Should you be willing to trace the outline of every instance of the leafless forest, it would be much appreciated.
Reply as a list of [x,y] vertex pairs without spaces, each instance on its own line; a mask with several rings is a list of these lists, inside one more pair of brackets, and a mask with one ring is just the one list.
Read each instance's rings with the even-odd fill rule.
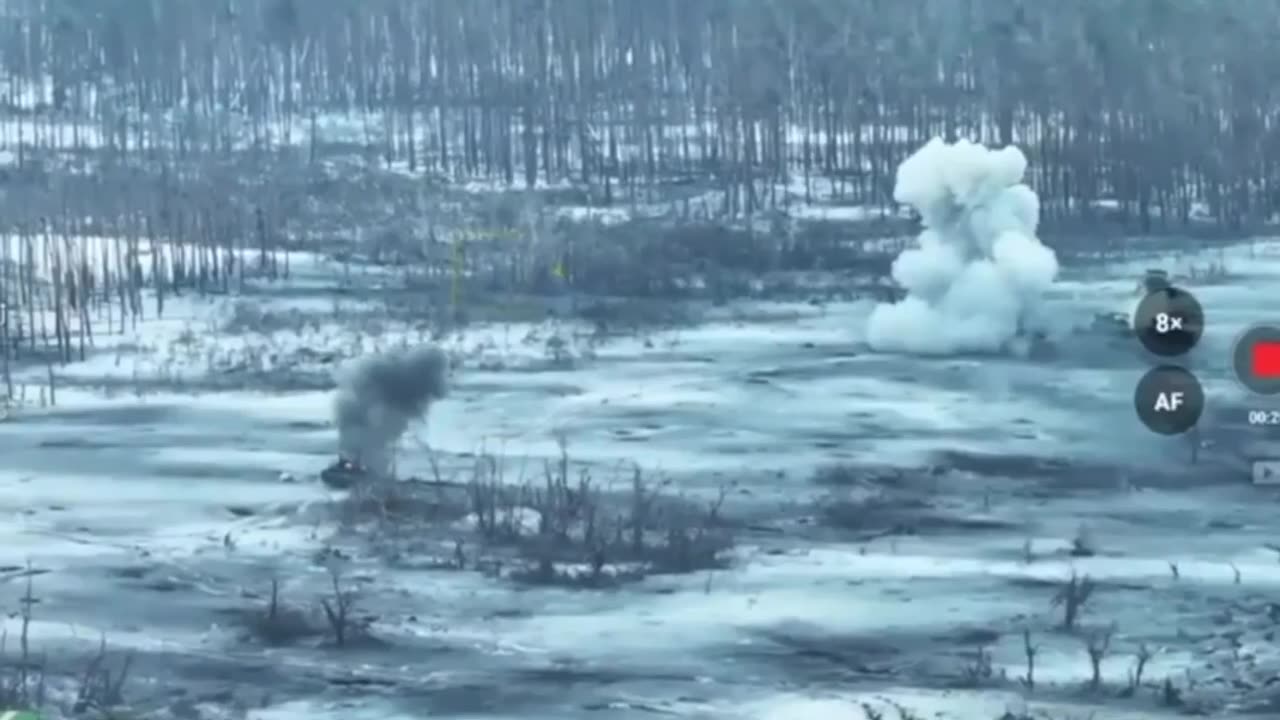
[[[230,291],[251,278],[287,275],[287,247],[410,265],[419,288],[447,283],[459,260],[447,233],[468,227],[484,229],[463,261],[489,291],[536,293],[554,290],[560,277],[582,292],[657,296],[676,292],[676,278],[712,267],[749,276],[774,270],[876,268],[885,262],[865,240],[901,234],[904,226],[891,198],[894,168],[907,153],[933,135],[1018,144],[1026,150],[1043,204],[1044,232],[1062,251],[1089,250],[1130,235],[1234,236],[1267,226],[1280,202],[1280,109],[1275,45],[1280,7],[1268,0],[1096,0],[1056,4],[1009,0],[749,0],[77,0],[6,0],[1,27],[0,226],[12,238],[1,251],[6,367],[15,348],[50,339],[64,360],[92,341],[91,315],[117,325],[143,312],[140,288],[158,289],[157,313],[167,293]],[[545,209],[655,206],[665,212],[627,223],[547,222]],[[856,223],[796,222],[793,208],[817,203],[873,209]],[[485,182],[483,201],[457,190]]]

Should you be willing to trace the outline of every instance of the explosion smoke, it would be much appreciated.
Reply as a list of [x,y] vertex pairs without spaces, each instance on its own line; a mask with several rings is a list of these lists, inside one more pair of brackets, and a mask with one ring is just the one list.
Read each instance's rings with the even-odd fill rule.
[[448,358],[438,347],[427,346],[361,358],[340,375],[334,402],[334,419],[338,429],[339,452],[342,458],[357,463],[373,473],[384,476],[391,474],[395,447],[412,422],[426,416],[431,403],[446,396],[449,371]]
[[876,350],[930,355],[1009,351],[1011,342],[1030,329],[1043,292],[1052,284],[1059,268],[1055,254],[1035,237],[1039,218],[1039,197],[1022,181],[1028,164],[1025,155],[1013,145],[996,151],[964,140],[951,145],[936,137],[899,165],[893,198],[912,207],[921,215],[923,228],[916,248],[906,250],[892,263],[892,278],[908,293],[900,303],[878,305],[870,315],[865,339]]

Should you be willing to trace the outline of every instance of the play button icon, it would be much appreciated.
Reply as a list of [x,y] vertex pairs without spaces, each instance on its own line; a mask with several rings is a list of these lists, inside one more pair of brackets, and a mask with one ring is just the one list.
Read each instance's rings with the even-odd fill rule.
[[1252,480],[1255,485],[1280,485],[1280,460],[1259,460],[1252,463]]

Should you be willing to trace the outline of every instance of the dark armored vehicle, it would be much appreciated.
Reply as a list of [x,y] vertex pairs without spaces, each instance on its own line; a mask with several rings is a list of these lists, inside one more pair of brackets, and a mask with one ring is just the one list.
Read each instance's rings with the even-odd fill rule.
[[339,490],[345,490],[349,489],[368,476],[368,470],[356,462],[340,457],[337,461],[320,472],[320,480],[328,487]]

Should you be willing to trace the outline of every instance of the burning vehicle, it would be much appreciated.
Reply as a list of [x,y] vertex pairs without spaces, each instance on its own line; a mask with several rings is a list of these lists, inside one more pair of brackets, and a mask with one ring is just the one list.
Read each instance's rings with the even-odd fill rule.
[[347,490],[371,476],[369,470],[358,462],[340,457],[336,461],[320,472],[320,480],[331,489],[340,490]]
[[332,489],[349,489],[363,480],[394,478],[394,460],[396,446],[411,424],[425,420],[431,404],[447,395],[449,375],[448,357],[440,348],[428,345],[366,356],[345,367],[339,377],[333,405],[334,423],[338,432],[337,461],[320,472],[321,480]]

